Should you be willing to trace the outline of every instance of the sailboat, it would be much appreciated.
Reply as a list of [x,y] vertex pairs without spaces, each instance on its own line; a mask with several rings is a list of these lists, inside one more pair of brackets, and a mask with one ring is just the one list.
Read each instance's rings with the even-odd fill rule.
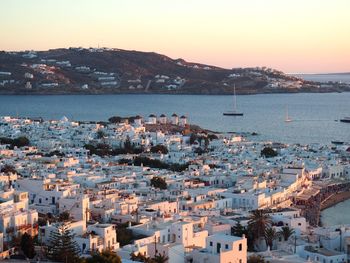
[[292,119],[289,117],[288,112],[288,108],[286,105],[286,111],[285,122],[292,122]]
[[243,113],[237,111],[237,103],[236,99],[235,84],[234,87],[234,96],[233,107],[233,111],[224,112],[223,115],[226,116],[243,116]]

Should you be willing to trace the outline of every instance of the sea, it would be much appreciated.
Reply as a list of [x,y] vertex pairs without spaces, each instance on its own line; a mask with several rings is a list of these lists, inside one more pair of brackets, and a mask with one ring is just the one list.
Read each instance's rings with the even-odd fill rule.
[[[169,116],[174,113],[187,116],[190,122],[212,131],[221,132],[229,132],[246,134],[257,133],[252,139],[262,141],[268,140],[277,142],[309,144],[315,143],[328,144],[335,140],[339,141],[350,142],[350,124],[339,122],[339,119],[350,115],[350,93],[300,93],[296,94],[283,94],[243,95],[237,96],[237,107],[239,111],[244,113],[244,117],[233,117],[223,116],[223,112],[233,109],[233,96],[205,95],[157,95],[153,94],[133,95],[128,94],[118,95],[28,95],[25,96],[0,95],[0,116],[41,117],[46,120],[53,119],[59,119],[65,116],[70,120],[91,121],[105,121],[112,116],[125,116],[140,115],[146,118],[150,114],[165,114]],[[322,221],[324,225],[345,224],[350,222],[350,201],[345,201],[322,212]],[[339,79],[346,76],[342,74],[339,76],[328,76],[325,80],[324,75],[312,80],[323,81],[350,81],[350,74],[347,79]],[[286,112],[293,122],[285,122]]]
[[350,83],[350,73],[341,73],[335,74],[337,73],[332,74],[331,73],[327,74],[290,74],[304,79],[308,81],[327,82],[337,82]]
[[[247,95],[237,96],[237,109],[244,113],[244,117],[223,116],[223,112],[233,109],[233,97],[216,95],[133,95],[129,94],[121,95],[20,95],[14,96],[10,95],[0,96],[0,116],[42,117],[46,120],[51,119],[59,119],[64,116],[72,120],[82,120],[105,121],[112,116],[122,116],[141,115],[147,119],[149,114],[165,114],[169,116],[174,113],[188,116],[189,122],[216,132],[230,132],[247,134],[256,133],[255,140],[266,140],[279,142],[308,144],[313,143],[330,143],[335,140],[339,141],[350,142],[350,124],[339,122],[339,119],[350,115],[350,93],[301,93],[297,94],[281,94]],[[285,122],[286,112],[293,122]]]

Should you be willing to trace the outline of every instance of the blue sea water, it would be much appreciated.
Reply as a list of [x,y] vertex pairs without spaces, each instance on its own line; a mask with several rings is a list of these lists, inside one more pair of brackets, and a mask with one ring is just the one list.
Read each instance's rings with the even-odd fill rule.
[[[223,112],[233,108],[233,96],[183,95],[65,95],[5,96],[0,96],[0,115],[39,117],[46,119],[58,119],[64,116],[74,120],[106,120],[113,115],[124,116],[129,116],[138,114],[145,117],[152,113],[158,115],[163,113],[169,116],[174,112],[180,115],[186,115],[191,123],[200,125],[201,127],[220,132],[255,132],[259,134],[255,139],[262,140],[269,140],[292,143],[329,143],[333,140],[338,140],[350,142],[350,124],[335,121],[346,116],[350,116],[350,93],[333,93],[321,94],[302,93],[298,94],[283,94],[247,95],[237,96],[237,108],[244,113],[244,117],[231,117],[223,116]],[[289,123],[284,122],[287,107],[289,114],[293,121]]]
[[333,82],[337,82],[350,83],[350,74],[348,73],[345,73],[341,74],[291,74],[304,79],[308,81],[325,82],[329,82],[329,81]]

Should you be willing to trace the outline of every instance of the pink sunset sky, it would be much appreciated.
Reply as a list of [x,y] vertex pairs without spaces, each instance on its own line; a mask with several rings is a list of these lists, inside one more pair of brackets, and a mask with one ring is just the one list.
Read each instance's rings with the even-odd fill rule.
[[35,0],[2,0],[0,4],[0,29],[1,35],[0,50],[44,50],[63,47],[95,47],[99,46],[161,53],[174,58],[183,58],[189,61],[215,65],[227,68],[238,67],[265,66],[274,68],[287,72],[321,73],[330,72],[350,72],[350,0],[344,0],[187,0]]

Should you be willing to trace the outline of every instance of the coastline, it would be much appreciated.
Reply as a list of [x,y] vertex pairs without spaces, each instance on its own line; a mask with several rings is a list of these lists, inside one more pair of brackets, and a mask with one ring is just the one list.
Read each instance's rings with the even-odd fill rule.
[[322,211],[326,209],[334,206],[337,205],[337,204],[347,200],[350,199],[350,191],[346,191],[344,192],[336,193],[325,200],[321,203],[321,205],[320,210]]
[[[13,90],[5,92],[2,90],[0,90],[0,95],[3,96],[59,96],[82,95],[192,95],[215,96],[231,96],[234,94],[231,92],[188,92],[180,91],[176,92],[162,91],[140,92],[124,91],[104,91],[106,90],[94,91],[64,91],[60,90],[56,91],[13,91]],[[320,94],[343,93],[350,93],[350,90],[319,90],[315,91],[305,90],[300,91],[282,90],[272,91],[254,92],[256,91],[248,92],[239,92],[235,95],[240,96],[264,95],[279,94],[287,95],[292,94]]]

